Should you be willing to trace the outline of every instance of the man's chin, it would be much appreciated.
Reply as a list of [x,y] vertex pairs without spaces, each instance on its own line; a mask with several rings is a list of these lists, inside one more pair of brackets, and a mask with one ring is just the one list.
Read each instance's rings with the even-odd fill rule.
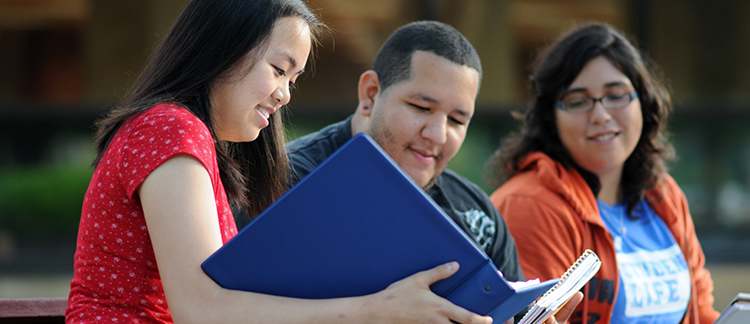
[[[404,170],[409,177],[418,185],[425,190],[427,190],[434,186],[434,185],[442,171],[437,173],[433,172],[429,172],[426,170],[421,169],[417,170],[412,169],[408,168],[404,168]],[[420,171],[413,173],[408,171]]]
[[433,187],[436,182],[438,178],[439,174],[434,176],[427,181],[426,180],[426,184],[422,185],[422,183],[420,183],[420,186],[426,191]]

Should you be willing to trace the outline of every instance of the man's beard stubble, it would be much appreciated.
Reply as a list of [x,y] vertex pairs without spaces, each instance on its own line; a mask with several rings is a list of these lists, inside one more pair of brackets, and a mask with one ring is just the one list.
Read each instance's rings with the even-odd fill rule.
[[[383,122],[382,118],[375,118],[372,122],[368,135],[385,150],[385,147],[389,146],[392,147],[397,145],[395,137],[388,128],[382,126]],[[443,171],[443,169],[439,170],[435,170],[435,172],[425,185],[421,187],[425,191],[427,191],[434,186],[439,176]],[[406,149],[411,146],[411,142],[407,142],[401,149]],[[442,158],[442,154],[438,153],[436,157],[436,161],[440,161]]]

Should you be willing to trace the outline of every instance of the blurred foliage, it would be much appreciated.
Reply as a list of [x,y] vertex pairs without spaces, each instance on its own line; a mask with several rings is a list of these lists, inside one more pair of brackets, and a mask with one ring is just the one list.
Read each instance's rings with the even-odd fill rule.
[[0,223],[0,227],[15,233],[21,238],[41,238],[50,239],[68,237],[75,237],[77,230],[84,195],[93,172],[87,163],[66,163],[64,164],[43,164],[32,166],[13,166],[0,169]]

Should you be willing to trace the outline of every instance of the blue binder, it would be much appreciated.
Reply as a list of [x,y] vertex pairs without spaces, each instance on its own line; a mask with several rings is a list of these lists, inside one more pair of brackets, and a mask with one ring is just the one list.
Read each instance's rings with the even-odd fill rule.
[[487,255],[426,195],[371,138],[363,134],[355,136],[256,218],[202,264],[203,270],[223,288],[300,298],[330,298],[356,296],[374,293],[405,277],[450,261],[459,261],[460,267],[457,273],[432,285],[433,292],[473,312],[492,316],[496,323],[502,323],[522,310],[556,283],[555,279],[515,291],[501,275]]

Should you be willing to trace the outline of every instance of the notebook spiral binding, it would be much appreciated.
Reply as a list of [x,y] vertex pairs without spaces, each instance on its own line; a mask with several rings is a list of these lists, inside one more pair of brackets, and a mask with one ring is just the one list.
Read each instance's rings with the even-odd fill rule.
[[[591,267],[594,271],[585,276],[585,281],[579,282],[573,286],[579,289],[598,271],[601,263],[597,255],[591,249],[586,249],[582,255],[568,268],[555,285],[546,292],[538,299],[537,304],[532,307],[523,317],[519,324],[540,323],[556,312],[556,310],[546,309],[552,301],[542,303],[543,299],[554,298],[550,295],[555,294],[562,284],[564,284],[583,263],[588,260]],[[557,300],[566,294],[563,295],[554,297]],[[545,306],[538,305],[540,304],[545,304]],[[564,304],[560,302],[560,306]]]
[[562,283],[564,281],[570,276],[572,272],[578,268],[583,261],[591,255],[595,255],[596,256],[594,252],[590,249],[586,249],[582,255],[575,261],[571,267],[567,269],[558,282],[543,295],[540,299],[545,297],[554,292]]

